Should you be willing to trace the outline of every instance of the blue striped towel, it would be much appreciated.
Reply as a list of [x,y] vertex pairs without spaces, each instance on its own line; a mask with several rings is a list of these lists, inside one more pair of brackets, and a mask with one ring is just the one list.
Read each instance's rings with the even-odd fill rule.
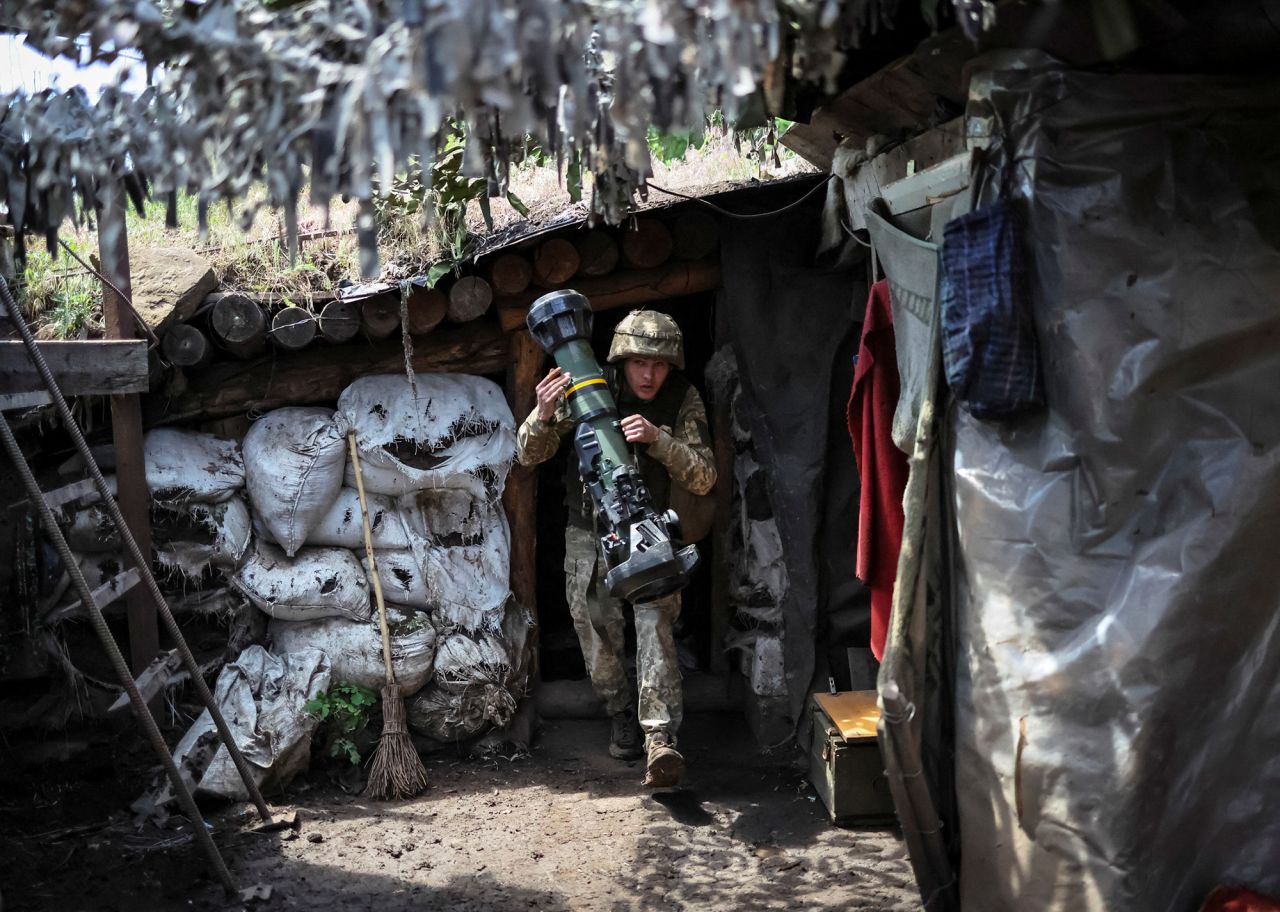
[[1036,336],[1032,320],[1027,269],[1018,214],[1007,201],[1000,201],[951,220],[944,229],[941,284],[943,361],[948,383],[962,406],[982,420],[1008,418],[1044,405],[1044,390]]

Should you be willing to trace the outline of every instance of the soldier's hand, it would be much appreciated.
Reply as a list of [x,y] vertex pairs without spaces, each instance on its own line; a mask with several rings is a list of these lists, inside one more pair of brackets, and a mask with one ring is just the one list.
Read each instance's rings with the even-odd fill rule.
[[639,415],[632,415],[622,419],[621,426],[627,442],[651,444],[657,440],[659,429],[644,417]]
[[555,411],[560,399],[571,382],[571,377],[558,367],[554,367],[536,387],[537,409],[539,418],[545,422],[550,422],[554,417]]

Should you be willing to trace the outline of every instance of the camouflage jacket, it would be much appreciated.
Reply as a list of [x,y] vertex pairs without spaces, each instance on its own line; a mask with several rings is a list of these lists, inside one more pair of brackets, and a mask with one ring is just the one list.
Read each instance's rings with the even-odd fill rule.
[[[690,383],[675,417],[674,427],[659,426],[657,439],[647,447],[647,453],[665,468],[671,479],[692,493],[700,495],[710,492],[717,478],[705,404],[695,388]],[[561,438],[571,432],[574,426],[566,401],[562,399],[558,404],[552,420],[546,423],[539,418],[536,407],[519,428],[517,458],[522,465],[531,466],[548,460],[558,449]],[[619,397],[624,414],[631,412],[644,413],[642,408],[628,410],[623,397]]]

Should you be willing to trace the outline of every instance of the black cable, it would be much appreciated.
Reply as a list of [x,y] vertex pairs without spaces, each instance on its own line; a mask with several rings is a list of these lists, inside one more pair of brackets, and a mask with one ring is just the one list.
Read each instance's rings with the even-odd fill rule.
[[738,219],[751,219],[773,217],[798,206],[819,190],[825,187],[836,175],[832,174],[812,188],[801,197],[789,204],[779,209],[761,213],[734,213],[720,207],[703,198],[688,195],[669,190],[646,180],[646,186],[650,188],[672,196],[699,203],[726,217]]

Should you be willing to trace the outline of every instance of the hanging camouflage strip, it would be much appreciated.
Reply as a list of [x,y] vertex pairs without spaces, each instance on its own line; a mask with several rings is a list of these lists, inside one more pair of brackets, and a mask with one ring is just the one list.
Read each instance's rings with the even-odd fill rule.
[[[0,94],[0,201],[17,227],[53,237],[62,220],[91,205],[99,180],[134,173],[134,199],[182,190],[200,195],[202,221],[211,203],[243,199],[253,184],[265,184],[268,204],[282,210],[292,242],[298,192],[308,180],[313,201],[322,205],[337,194],[368,200],[398,172],[429,168],[448,117],[467,123],[466,176],[487,178],[489,196],[503,195],[511,158],[530,137],[562,164],[579,161],[594,174],[592,213],[611,223],[619,222],[643,190],[650,168],[647,129],[688,130],[716,106],[732,121],[756,94],[765,71],[783,61],[790,77],[828,82],[841,63],[832,30],[872,30],[889,23],[897,0],[468,0],[94,0],[0,0],[0,20],[45,54],[81,57],[74,36],[88,36],[90,58],[104,61],[123,48],[143,55],[152,85],[138,97],[111,86],[94,102],[83,91]],[[361,232],[365,269],[376,264],[372,231]]]

